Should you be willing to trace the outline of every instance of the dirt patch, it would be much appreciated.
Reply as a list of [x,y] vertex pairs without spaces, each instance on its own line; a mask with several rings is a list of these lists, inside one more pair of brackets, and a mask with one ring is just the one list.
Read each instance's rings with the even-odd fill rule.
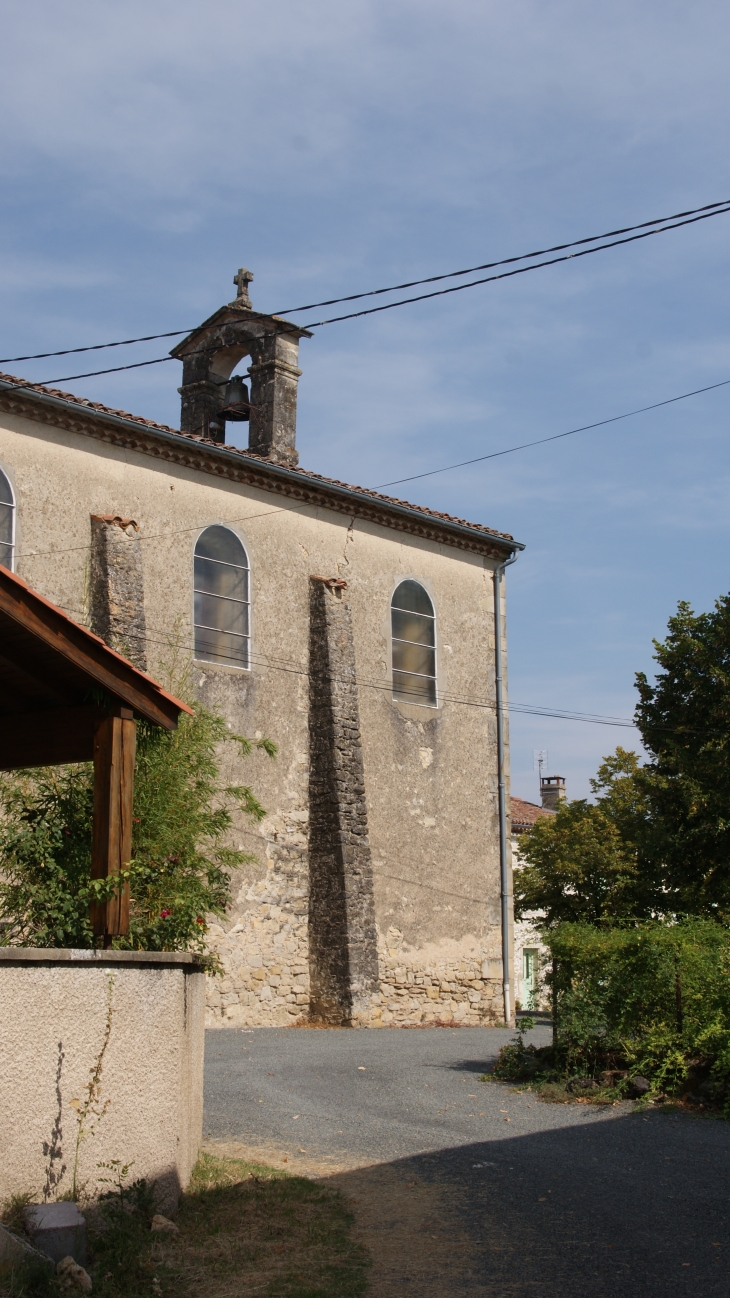
[[191,1186],[182,1198],[175,1235],[161,1235],[149,1246],[146,1262],[157,1274],[158,1294],[186,1298],[248,1298],[252,1295],[271,1298],[355,1298],[366,1293],[369,1258],[365,1245],[355,1237],[348,1201],[333,1184],[283,1172],[248,1161],[217,1157],[208,1152],[200,1155]]
[[478,1261],[473,1243],[462,1227],[457,1209],[458,1197],[464,1191],[435,1184],[407,1171],[402,1165],[395,1168],[387,1164],[371,1164],[353,1158],[349,1164],[311,1156],[307,1151],[245,1146],[231,1142],[227,1144],[208,1142],[205,1149],[224,1157],[266,1162],[271,1166],[284,1171],[291,1169],[341,1192],[355,1218],[354,1239],[369,1252],[371,1262],[367,1293],[374,1298],[400,1298],[407,1292],[422,1298],[452,1298],[463,1289],[473,1298],[488,1294],[488,1290],[476,1278]]
[[423,1298],[452,1298],[463,1289],[473,1298],[488,1294],[487,1288],[476,1280],[477,1259],[471,1240],[464,1231],[455,1209],[457,1192],[416,1178],[386,1164],[335,1175],[329,1182],[343,1192],[355,1216],[355,1236],[368,1250],[372,1259],[369,1293],[375,1298],[401,1298],[405,1292]]

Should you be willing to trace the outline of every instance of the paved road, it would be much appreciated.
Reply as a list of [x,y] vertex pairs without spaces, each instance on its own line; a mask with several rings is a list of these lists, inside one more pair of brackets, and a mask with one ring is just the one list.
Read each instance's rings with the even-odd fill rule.
[[[386,1163],[418,1181],[451,1191],[451,1202],[477,1253],[479,1280],[473,1290],[511,1298],[606,1298],[627,1294],[641,1298],[730,1295],[730,1245],[729,1224],[730,1123],[654,1110],[642,1115],[628,1106],[604,1110],[583,1105],[551,1106],[508,1087],[477,1081],[510,1033],[492,1029],[333,1031],[257,1029],[210,1032],[207,1039],[205,1131],[210,1138],[292,1150],[293,1163],[300,1148],[321,1159]],[[470,1286],[459,1280],[453,1292],[467,1292]],[[545,1040],[545,1031],[538,1029],[532,1039]]]

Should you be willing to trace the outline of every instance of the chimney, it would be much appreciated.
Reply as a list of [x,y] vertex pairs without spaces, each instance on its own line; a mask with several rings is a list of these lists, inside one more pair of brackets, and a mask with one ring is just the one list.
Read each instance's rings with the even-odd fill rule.
[[541,802],[543,808],[550,811],[557,811],[561,803],[565,801],[566,797],[565,778],[558,775],[551,776],[541,776],[540,782]]
[[[298,461],[296,446],[296,415],[299,339],[312,333],[278,317],[262,314],[253,309],[248,289],[254,274],[242,267],[233,279],[237,287],[237,299],[221,308],[169,353],[183,363],[181,394],[181,431],[224,444],[226,422],[249,422],[249,449],[275,463],[295,467]],[[251,357],[247,375],[230,377],[241,359]]]

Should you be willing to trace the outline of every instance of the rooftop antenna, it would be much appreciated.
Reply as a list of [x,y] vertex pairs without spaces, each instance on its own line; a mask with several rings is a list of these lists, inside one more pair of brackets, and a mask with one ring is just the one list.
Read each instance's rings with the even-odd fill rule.
[[548,771],[548,750],[533,750],[533,769],[539,771],[539,788],[541,794],[542,788],[542,782],[543,770]]

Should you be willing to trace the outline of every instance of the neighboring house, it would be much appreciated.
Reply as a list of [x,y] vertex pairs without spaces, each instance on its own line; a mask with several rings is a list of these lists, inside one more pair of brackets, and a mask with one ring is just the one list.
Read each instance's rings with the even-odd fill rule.
[[[540,993],[540,975],[547,957],[547,952],[534,925],[535,917],[528,916],[514,924],[514,963],[515,1001],[524,1010],[541,1008],[545,1001],[544,992]],[[541,777],[541,804],[533,804],[516,797],[511,797],[512,862],[514,871],[521,867],[518,837],[534,825],[540,818],[553,816],[566,795],[564,778],[560,776]]]
[[[0,378],[0,560],[142,667],[164,678],[171,660],[189,669],[188,690],[223,713],[236,733],[271,737],[280,749],[276,763],[257,752],[242,766],[232,759],[224,778],[251,782],[268,812],[260,828],[241,822],[235,840],[257,858],[235,878],[235,901],[226,922],[210,924],[210,942],[222,960],[226,977],[209,980],[208,1005],[211,1025],[290,1024],[308,1019],[357,1024],[487,1023],[503,1019],[493,600],[495,568],[522,547],[506,533],[299,469],[295,437],[299,339],[310,335],[287,321],[253,311],[247,290],[250,273],[238,273],[238,296],[173,349],[183,364],[181,430],[10,377]],[[249,450],[226,445],[226,425],[249,422]],[[245,356],[251,361],[246,375],[232,373]]]

